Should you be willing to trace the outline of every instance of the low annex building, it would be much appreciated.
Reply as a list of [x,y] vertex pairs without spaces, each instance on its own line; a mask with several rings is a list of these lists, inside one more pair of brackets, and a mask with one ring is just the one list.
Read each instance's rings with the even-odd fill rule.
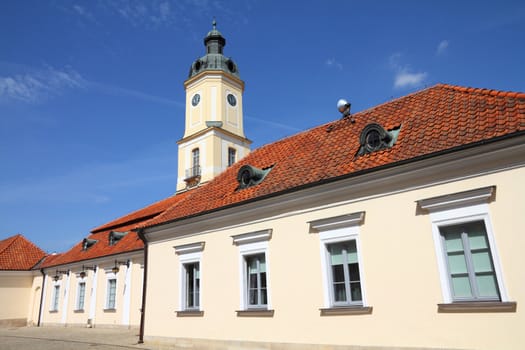
[[0,310],[0,326],[22,326],[35,323],[38,316],[39,301],[41,291],[38,286],[33,290],[33,285],[34,279],[39,273],[33,269],[38,267],[46,255],[41,249],[22,235],[18,234],[0,241],[0,299],[2,303]]

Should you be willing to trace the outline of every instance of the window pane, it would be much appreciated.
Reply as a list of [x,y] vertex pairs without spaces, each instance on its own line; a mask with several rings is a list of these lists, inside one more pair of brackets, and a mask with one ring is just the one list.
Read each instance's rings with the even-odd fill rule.
[[330,244],[329,249],[331,260],[331,264],[334,265],[339,265],[344,263],[343,256],[343,246],[339,244],[335,245],[331,245]]
[[266,288],[266,273],[264,272],[260,274],[260,278],[261,288]]
[[357,263],[353,263],[348,265],[350,277],[350,281],[359,281],[360,279],[359,271],[359,267]]
[[445,243],[445,247],[447,252],[456,252],[463,251],[463,244],[461,238],[461,234],[457,228],[453,227],[444,227],[440,229],[440,230],[445,237],[446,238]]
[[257,259],[254,257],[250,257],[247,259],[248,271],[250,273],[257,273]]
[[335,266],[332,266],[333,278],[333,282],[344,282],[344,265],[339,265]]
[[455,276],[457,277],[452,277],[452,281],[453,291],[454,297],[472,297],[472,293],[470,284],[468,276]]
[[478,222],[473,222],[466,225],[466,230],[468,233],[469,243],[471,250],[482,249],[489,247],[487,239],[486,234],[485,226],[483,221],[476,221]]
[[460,254],[457,253],[453,254],[449,254],[448,259],[449,266],[450,272],[451,274],[466,273],[467,273],[467,267],[465,258],[464,254]]
[[352,301],[361,301],[362,299],[361,289],[360,284],[359,282],[353,282],[355,283],[351,283],[350,287],[351,291],[351,295]]
[[267,305],[268,301],[267,303],[267,292],[266,288],[262,288],[264,289],[261,289],[261,304],[263,305]]
[[266,267],[265,260],[264,256],[260,256],[259,259],[259,272],[266,272]]
[[249,292],[249,304],[252,305],[257,305],[258,303],[257,293],[257,289],[250,289]]
[[476,276],[476,280],[479,292],[481,297],[492,297],[499,298],[499,295],[495,275],[491,274],[490,275],[486,275]]
[[352,241],[346,242],[344,245],[344,249],[346,250],[347,256],[347,262],[350,263],[356,263],[358,262],[357,258],[357,254],[356,243],[353,239]]
[[346,296],[346,290],[344,282],[342,283],[334,283],[334,298],[336,302],[345,302],[347,301]]
[[472,254],[472,258],[475,272],[492,272],[493,270],[491,259],[490,255],[488,251],[484,251],[480,252],[473,252]]
[[249,277],[249,288],[256,288],[258,287],[257,280],[257,274],[250,274]]

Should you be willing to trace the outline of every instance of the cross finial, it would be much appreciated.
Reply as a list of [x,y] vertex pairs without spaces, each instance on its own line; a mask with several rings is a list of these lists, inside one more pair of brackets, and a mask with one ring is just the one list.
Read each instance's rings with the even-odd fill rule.
[[217,22],[216,23],[215,17],[214,17],[212,22],[213,30],[216,30],[216,26]]

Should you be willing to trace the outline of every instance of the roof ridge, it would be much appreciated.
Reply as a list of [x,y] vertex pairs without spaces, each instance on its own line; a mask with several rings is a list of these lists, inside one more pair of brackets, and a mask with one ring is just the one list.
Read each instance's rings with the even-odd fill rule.
[[0,254],[4,252],[10,247],[12,246],[14,242],[22,236],[20,233],[19,233],[5,239],[6,240],[11,240],[1,251],[0,249]]
[[441,83],[435,85],[443,88],[460,92],[470,93],[474,93],[486,95],[505,97],[516,98],[525,98],[525,92],[509,91],[505,91],[494,89],[481,88],[467,87],[456,85]]

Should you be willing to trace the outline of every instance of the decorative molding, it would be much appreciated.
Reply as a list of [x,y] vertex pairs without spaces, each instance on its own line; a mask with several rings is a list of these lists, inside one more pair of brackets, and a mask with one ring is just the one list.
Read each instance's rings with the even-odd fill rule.
[[438,304],[438,312],[443,313],[482,313],[505,312],[516,312],[517,306],[517,302],[501,302],[466,302],[448,303]]
[[272,229],[264,229],[266,230],[262,230],[249,233],[231,236],[233,240],[233,244],[238,245],[257,242],[266,241],[270,240],[272,235]]
[[308,222],[310,225],[310,233],[319,233],[320,231],[331,230],[355,225],[359,225],[364,222],[365,212],[361,211],[362,212],[358,212],[329,218],[316,220]]
[[464,206],[484,203],[489,201],[495,196],[496,186],[485,187],[441,196],[420,200],[416,202],[419,208],[430,211],[448,209],[452,207]]
[[246,310],[238,310],[236,311],[237,317],[273,317],[274,315],[274,310],[262,309],[250,309]]
[[184,254],[199,252],[203,252],[205,245],[205,241],[195,243],[187,244],[172,247],[175,249],[175,253],[179,255]]
[[368,307],[360,306],[352,306],[350,307],[341,307],[325,308],[321,308],[320,311],[320,316],[331,316],[350,315],[354,315],[371,314],[373,309],[373,307],[369,306]]

